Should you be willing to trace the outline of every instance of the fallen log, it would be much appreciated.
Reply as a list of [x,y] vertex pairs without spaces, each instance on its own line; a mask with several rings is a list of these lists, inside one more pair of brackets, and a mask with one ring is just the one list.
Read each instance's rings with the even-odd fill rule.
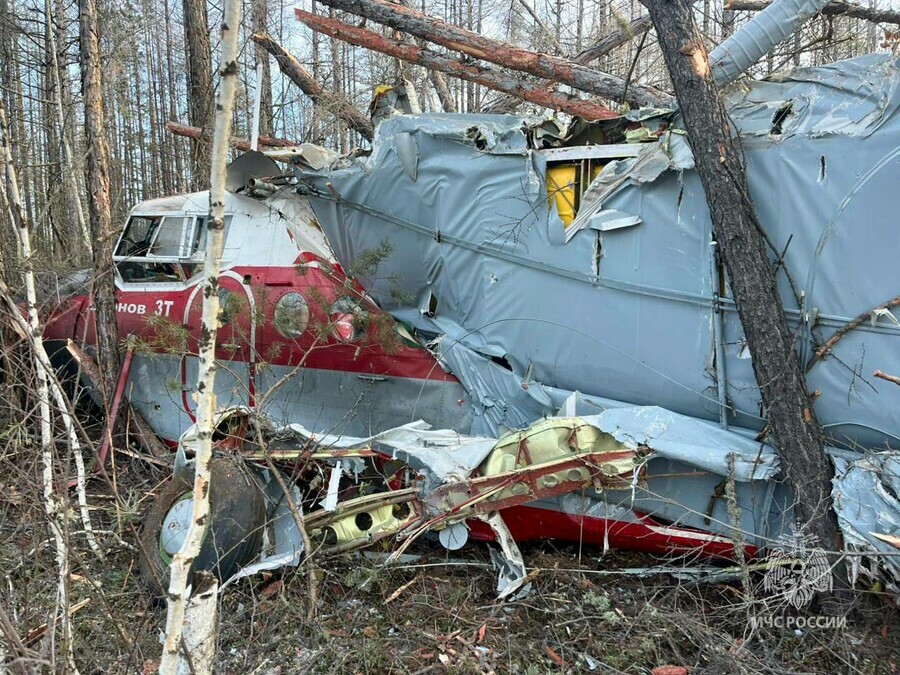
[[371,141],[374,135],[374,126],[367,116],[353,106],[351,102],[341,95],[326,89],[307,71],[293,55],[266,33],[257,33],[252,35],[253,40],[275,58],[282,72],[286,76],[308,96],[314,103],[330,110],[350,127],[366,139]]
[[649,14],[644,14],[633,20],[626,26],[602,38],[593,46],[581,52],[571,59],[576,63],[585,65],[605,55],[617,47],[622,45],[643,34],[652,28],[652,21]]
[[624,100],[637,106],[660,106],[672,102],[672,98],[663,92],[647,86],[634,84],[627,85],[623,79],[563,58],[521,48],[511,44],[489,38],[431,17],[414,9],[382,0],[321,0],[323,4],[355,14],[466,55],[510,69],[564,84],[599,97],[619,101]]
[[[203,138],[210,141],[212,136],[211,131],[187,125],[180,124],[175,122],[167,122],[166,129],[171,133],[188,138],[197,139]],[[296,147],[298,144],[294,142],[271,137],[260,136],[258,139],[259,146],[274,147]],[[245,152],[251,150],[251,145],[249,141],[245,139],[237,137],[231,137],[229,144],[237,149]]]
[[[583,51],[570,59],[574,62],[583,65],[587,65],[592,61],[600,58],[616,48],[647,32],[653,26],[649,15],[643,15],[633,20],[628,25],[602,38],[593,46]],[[514,111],[522,101],[512,96],[504,96],[489,106],[488,112],[506,113]],[[552,88],[556,82],[552,80],[543,79],[538,86],[545,88]]]
[[[900,25],[900,11],[865,7],[840,0],[834,0],[827,4],[820,10],[821,14],[828,16],[844,16],[862,19],[877,23],[888,23]],[[736,11],[762,11],[772,3],[767,0],[732,0],[725,5],[725,10]]]
[[386,37],[374,32],[348,25],[336,20],[295,9],[296,16],[302,22],[314,30],[349,43],[369,49],[428,68],[434,69],[477,84],[518,97],[535,104],[591,120],[618,118],[618,113],[598,104],[546,90],[536,85],[489,67],[464,62],[416,45]]

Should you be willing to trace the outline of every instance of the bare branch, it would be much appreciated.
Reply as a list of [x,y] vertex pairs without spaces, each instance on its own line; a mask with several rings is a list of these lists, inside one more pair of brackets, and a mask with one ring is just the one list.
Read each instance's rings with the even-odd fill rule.
[[[165,127],[169,132],[179,136],[195,139],[203,138],[211,140],[212,135],[208,130],[181,124],[174,122],[168,122]],[[262,136],[258,140],[259,146],[274,147],[296,147],[298,143],[282,139]],[[251,145],[249,141],[245,139],[233,136],[229,139],[229,143],[232,147],[245,152],[251,150]]]

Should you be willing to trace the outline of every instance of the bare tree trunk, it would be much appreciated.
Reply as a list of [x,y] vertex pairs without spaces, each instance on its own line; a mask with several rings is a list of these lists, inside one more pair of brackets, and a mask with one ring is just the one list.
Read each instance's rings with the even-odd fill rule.
[[519,4],[525,9],[535,22],[536,25],[554,48],[558,54],[562,54],[563,50],[554,31],[551,31],[540,18],[535,11],[528,0],[518,0]]
[[[61,179],[67,187],[79,233],[83,239],[86,250],[92,250],[92,241],[85,218],[80,196],[76,167],[70,142],[66,130],[65,120],[63,83],[60,77],[60,71],[57,42],[50,17],[50,4],[48,0],[45,5],[48,24],[47,30],[52,57],[54,87],[53,91],[54,105],[63,155],[64,163],[61,168]],[[48,126],[53,124],[47,119]]]
[[532,103],[582,117],[588,120],[609,119],[619,114],[597,104],[551,92],[500,71],[471,63],[466,63],[442,54],[407,43],[391,39],[370,31],[318,16],[296,9],[295,13],[300,20],[315,30],[366,48],[403,59],[416,64],[446,72],[460,79],[475,82],[489,88],[519,97]]
[[293,55],[288,52],[277,42],[267,34],[253,34],[252,39],[272,55],[276,60],[282,72],[308,96],[315,103],[319,104],[328,109],[346,122],[355,131],[368,140],[372,140],[374,133],[374,128],[369,118],[353,106],[345,97],[338,93],[326,90],[300,63]]
[[672,100],[663,92],[641,85],[628,85],[620,78],[566,59],[536,52],[485,37],[471,31],[447,24],[414,10],[382,0],[320,0],[325,4],[362,16],[477,59],[481,59],[501,66],[565,84],[593,95],[620,101],[624,96],[630,103],[638,105],[661,105]]
[[[210,465],[212,458],[212,437],[215,420],[216,398],[214,389],[216,370],[215,353],[218,327],[219,303],[218,284],[222,251],[225,210],[225,175],[238,70],[237,58],[241,0],[226,0],[221,30],[220,80],[210,175],[210,193],[207,244],[203,274],[203,296],[199,361],[197,415],[198,441],[195,457],[195,473],[191,523],[180,551],[174,555],[170,575],[165,641],[159,672],[163,675],[172,675],[177,671],[183,636],[187,592],[192,564],[200,550],[209,514]],[[205,654],[206,662],[211,666],[212,656]],[[214,610],[216,600],[213,594],[212,605]]]
[[[185,40],[188,63],[188,108],[190,125],[202,128],[209,128],[213,122],[214,93],[212,79],[211,49],[210,44],[206,0],[183,0]],[[194,189],[199,190],[205,189],[208,185],[211,148],[202,138],[194,141],[191,159],[191,183]]]
[[[68,580],[69,576],[69,555],[65,524],[65,507],[56,493],[53,454],[54,443],[48,386],[48,371],[38,355],[38,348],[43,349],[38,317],[29,225],[21,199],[9,138],[5,106],[0,96],[0,145],[4,174],[4,195],[17,231],[23,264],[28,318],[28,335],[35,348],[35,369],[38,385],[37,395],[39,401],[42,477],[44,507],[55,545],[57,566],[57,611],[60,618],[67,666],[74,673],[78,672],[74,657],[73,633],[69,616]],[[55,619],[47,625],[56,626]]]
[[434,88],[442,107],[443,111],[449,113],[457,113],[456,105],[445,79],[439,71],[428,69],[428,76]]
[[[261,89],[259,124],[259,136],[271,136],[273,132],[273,110],[271,76],[271,72],[268,53],[263,46],[257,43],[255,47],[255,58],[261,73],[261,78],[257,84]],[[267,19],[267,3],[263,0],[252,0],[251,4],[252,20],[252,32],[256,34],[264,34],[268,32]]]
[[93,279],[92,292],[97,334],[98,361],[103,374],[102,392],[105,400],[110,401],[117,382],[118,370],[118,346],[114,273],[112,250],[116,233],[112,225],[110,210],[110,190],[107,147],[104,126],[103,95],[96,0],[79,0],[80,47],[82,82],[85,113],[85,132],[88,151],[87,160],[87,177],[91,236],[93,243]]
[[785,472],[796,493],[795,514],[807,532],[817,537],[821,545],[835,551],[839,545],[839,533],[830,498],[833,470],[824,449],[824,436],[813,409],[799,361],[793,347],[794,337],[788,327],[771,265],[750,196],[744,170],[727,115],[711,75],[709,60],[694,20],[690,0],[642,0],[650,11],[680,107],[710,210],[716,240],[725,263],[738,312],[748,343],[756,379],[768,410],[768,419]]

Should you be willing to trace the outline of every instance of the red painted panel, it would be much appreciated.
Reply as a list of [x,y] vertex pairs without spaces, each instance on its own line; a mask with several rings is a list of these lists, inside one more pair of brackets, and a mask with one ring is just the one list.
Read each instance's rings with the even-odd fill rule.
[[[710,557],[731,560],[733,556],[733,547],[730,541],[690,529],[662,525],[645,516],[636,523],[585,516],[526,506],[517,506],[500,511],[515,541],[556,540],[587,543],[593,545],[655,553],[696,553]],[[495,537],[489,526],[481,520],[467,520],[472,538],[481,541],[494,541]],[[746,554],[752,556],[756,554],[756,547],[746,547]]]

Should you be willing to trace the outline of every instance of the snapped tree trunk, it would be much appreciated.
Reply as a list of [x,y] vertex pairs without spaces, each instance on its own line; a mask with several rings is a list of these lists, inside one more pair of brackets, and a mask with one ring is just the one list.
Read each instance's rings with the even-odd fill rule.
[[97,336],[98,361],[103,375],[102,394],[106,401],[110,401],[117,382],[119,361],[114,274],[112,251],[116,232],[112,225],[110,209],[110,187],[108,153],[104,125],[102,70],[96,0],[79,0],[80,53],[85,119],[84,123],[87,147],[86,179],[89,196],[89,218],[93,257],[93,271],[92,294]]
[[694,19],[690,0],[641,0],[650,11],[678,101],[710,211],[715,237],[730,280],[730,285],[751,355],[756,380],[768,412],[768,420],[785,474],[795,493],[795,514],[806,532],[815,536],[822,547],[839,550],[839,533],[831,502],[832,465],[824,450],[824,436],[815,414],[777,288],[775,274],[767,254],[761,231],[750,196],[746,176],[728,117],[712,77],[708,57]]
[[[175,675],[184,659],[191,663],[187,656],[182,656],[185,616],[192,565],[201,547],[209,516],[210,467],[212,458],[212,437],[215,421],[216,398],[214,389],[216,370],[215,356],[220,306],[218,288],[224,233],[226,167],[238,71],[237,58],[241,0],[226,0],[221,30],[220,80],[210,171],[210,187],[207,243],[203,269],[203,292],[197,397],[197,419],[198,441],[195,457],[195,472],[191,521],[181,548],[173,557],[168,592],[168,606],[164,646],[159,671],[161,675]],[[208,615],[215,612],[215,591],[209,600],[199,603],[205,608],[201,613],[201,632],[215,629],[215,620]],[[202,651],[203,663],[211,666],[214,654],[215,638],[203,642],[214,652]]]
[[[255,45],[255,57],[262,76],[256,84],[261,89],[259,123],[258,136],[271,136],[273,132],[273,109],[271,76],[268,52],[260,44]],[[268,29],[267,24],[267,0],[252,0],[251,4],[252,26],[253,33],[266,33]]]
[[573,57],[571,61],[584,65],[602,57],[614,49],[647,32],[652,26],[652,21],[649,15],[645,14],[633,20],[626,26],[602,38],[594,45]]
[[405,42],[386,37],[371,31],[303,11],[295,8],[297,18],[314,30],[356,45],[426,67],[442,71],[464,80],[519,97],[534,104],[561,111],[590,120],[617,118],[618,114],[599,104],[549,91],[531,83],[526,82],[519,76],[511,75],[495,69],[469,62],[464,62],[446,55]]
[[328,110],[345,121],[347,125],[366,139],[371,141],[374,135],[373,125],[369,118],[357,109],[341,94],[327,90],[302,66],[298,60],[268,34],[256,32],[252,37],[255,43],[268,52],[275,58],[283,74],[297,86],[316,104]]
[[566,59],[525,49],[489,38],[430,17],[414,9],[382,0],[320,0],[324,4],[359,15],[474,58],[539,77],[565,84],[598,97],[617,100],[624,98],[635,105],[659,106],[672,101],[667,94],[649,87],[633,84],[629,86],[620,78]]

